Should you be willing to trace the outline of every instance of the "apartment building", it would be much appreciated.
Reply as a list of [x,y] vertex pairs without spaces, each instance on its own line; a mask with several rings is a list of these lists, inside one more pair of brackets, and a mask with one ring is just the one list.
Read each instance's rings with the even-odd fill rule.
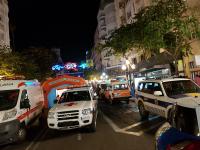
[[9,21],[8,14],[9,10],[8,8],[8,4],[7,0],[0,0],[0,44],[3,45],[10,46],[9,28]]

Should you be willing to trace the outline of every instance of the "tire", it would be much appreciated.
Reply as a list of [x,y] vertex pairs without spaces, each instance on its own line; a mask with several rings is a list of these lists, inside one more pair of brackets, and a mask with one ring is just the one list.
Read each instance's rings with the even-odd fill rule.
[[17,133],[17,143],[21,143],[22,142],[26,139],[27,131],[24,125],[22,125],[19,129]]
[[96,112],[93,117],[92,123],[88,126],[89,132],[96,132],[96,121],[97,117]]
[[145,110],[144,104],[141,102],[139,102],[138,105],[139,112],[142,120],[147,119],[148,119],[149,115],[149,112]]

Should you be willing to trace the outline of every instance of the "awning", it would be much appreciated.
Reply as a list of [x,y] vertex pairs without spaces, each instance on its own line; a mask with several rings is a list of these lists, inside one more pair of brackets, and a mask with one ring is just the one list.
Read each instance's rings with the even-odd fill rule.
[[[157,55],[152,57],[147,60],[139,62],[136,66],[136,69],[133,71],[138,72],[144,71],[142,70],[145,68],[150,68],[152,69],[165,68],[161,66],[167,64],[169,64],[173,62],[174,61],[172,57],[172,56],[169,55],[169,54],[162,52],[164,53],[161,53]],[[157,68],[153,67],[158,65],[160,65],[160,67],[155,67]]]

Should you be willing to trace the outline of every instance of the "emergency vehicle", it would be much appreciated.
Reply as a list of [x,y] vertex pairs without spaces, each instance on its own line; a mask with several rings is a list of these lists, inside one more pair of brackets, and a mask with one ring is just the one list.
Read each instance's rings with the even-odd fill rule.
[[36,80],[4,80],[0,81],[0,144],[22,141],[26,138],[26,128],[33,122],[38,118],[40,117],[43,111],[43,104],[44,100],[43,91],[41,87],[39,82]]
[[95,130],[96,132],[96,122],[98,110],[97,109],[97,98],[92,88],[93,87],[83,86],[71,86],[73,87],[68,87],[62,94],[59,101],[49,110],[47,122],[48,123],[48,127],[52,129],[63,130],[67,130],[84,127],[88,127],[90,131],[94,132]]
[[111,104],[116,101],[126,101],[128,105],[129,101],[130,96],[131,98],[130,89],[127,82],[126,81],[122,81],[114,80],[115,81],[111,81],[110,85],[107,88],[106,93],[105,91],[105,96],[106,100],[108,100]]
[[[137,91],[136,92],[136,103],[138,106],[140,114],[142,119],[147,119],[150,113],[156,114],[161,116],[167,118],[168,121],[171,122],[173,113],[172,112],[173,105],[181,106],[187,110],[191,109],[196,111],[197,117],[200,117],[200,87],[195,83],[191,80],[186,78],[166,78],[168,79],[154,80],[147,80],[139,82]],[[182,122],[183,117],[179,117],[178,122]],[[198,123],[200,126],[200,120],[199,118]]]

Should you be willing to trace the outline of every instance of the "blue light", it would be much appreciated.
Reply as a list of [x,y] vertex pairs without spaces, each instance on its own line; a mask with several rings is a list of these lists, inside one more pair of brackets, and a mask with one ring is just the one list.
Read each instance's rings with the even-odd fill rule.
[[55,70],[53,71],[58,70],[59,71],[63,69],[64,67],[65,66],[58,65],[54,65],[53,67],[52,65],[52,70]]
[[85,63],[83,63],[80,65],[78,66],[81,67],[83,69],[87,68],[89,66]]

